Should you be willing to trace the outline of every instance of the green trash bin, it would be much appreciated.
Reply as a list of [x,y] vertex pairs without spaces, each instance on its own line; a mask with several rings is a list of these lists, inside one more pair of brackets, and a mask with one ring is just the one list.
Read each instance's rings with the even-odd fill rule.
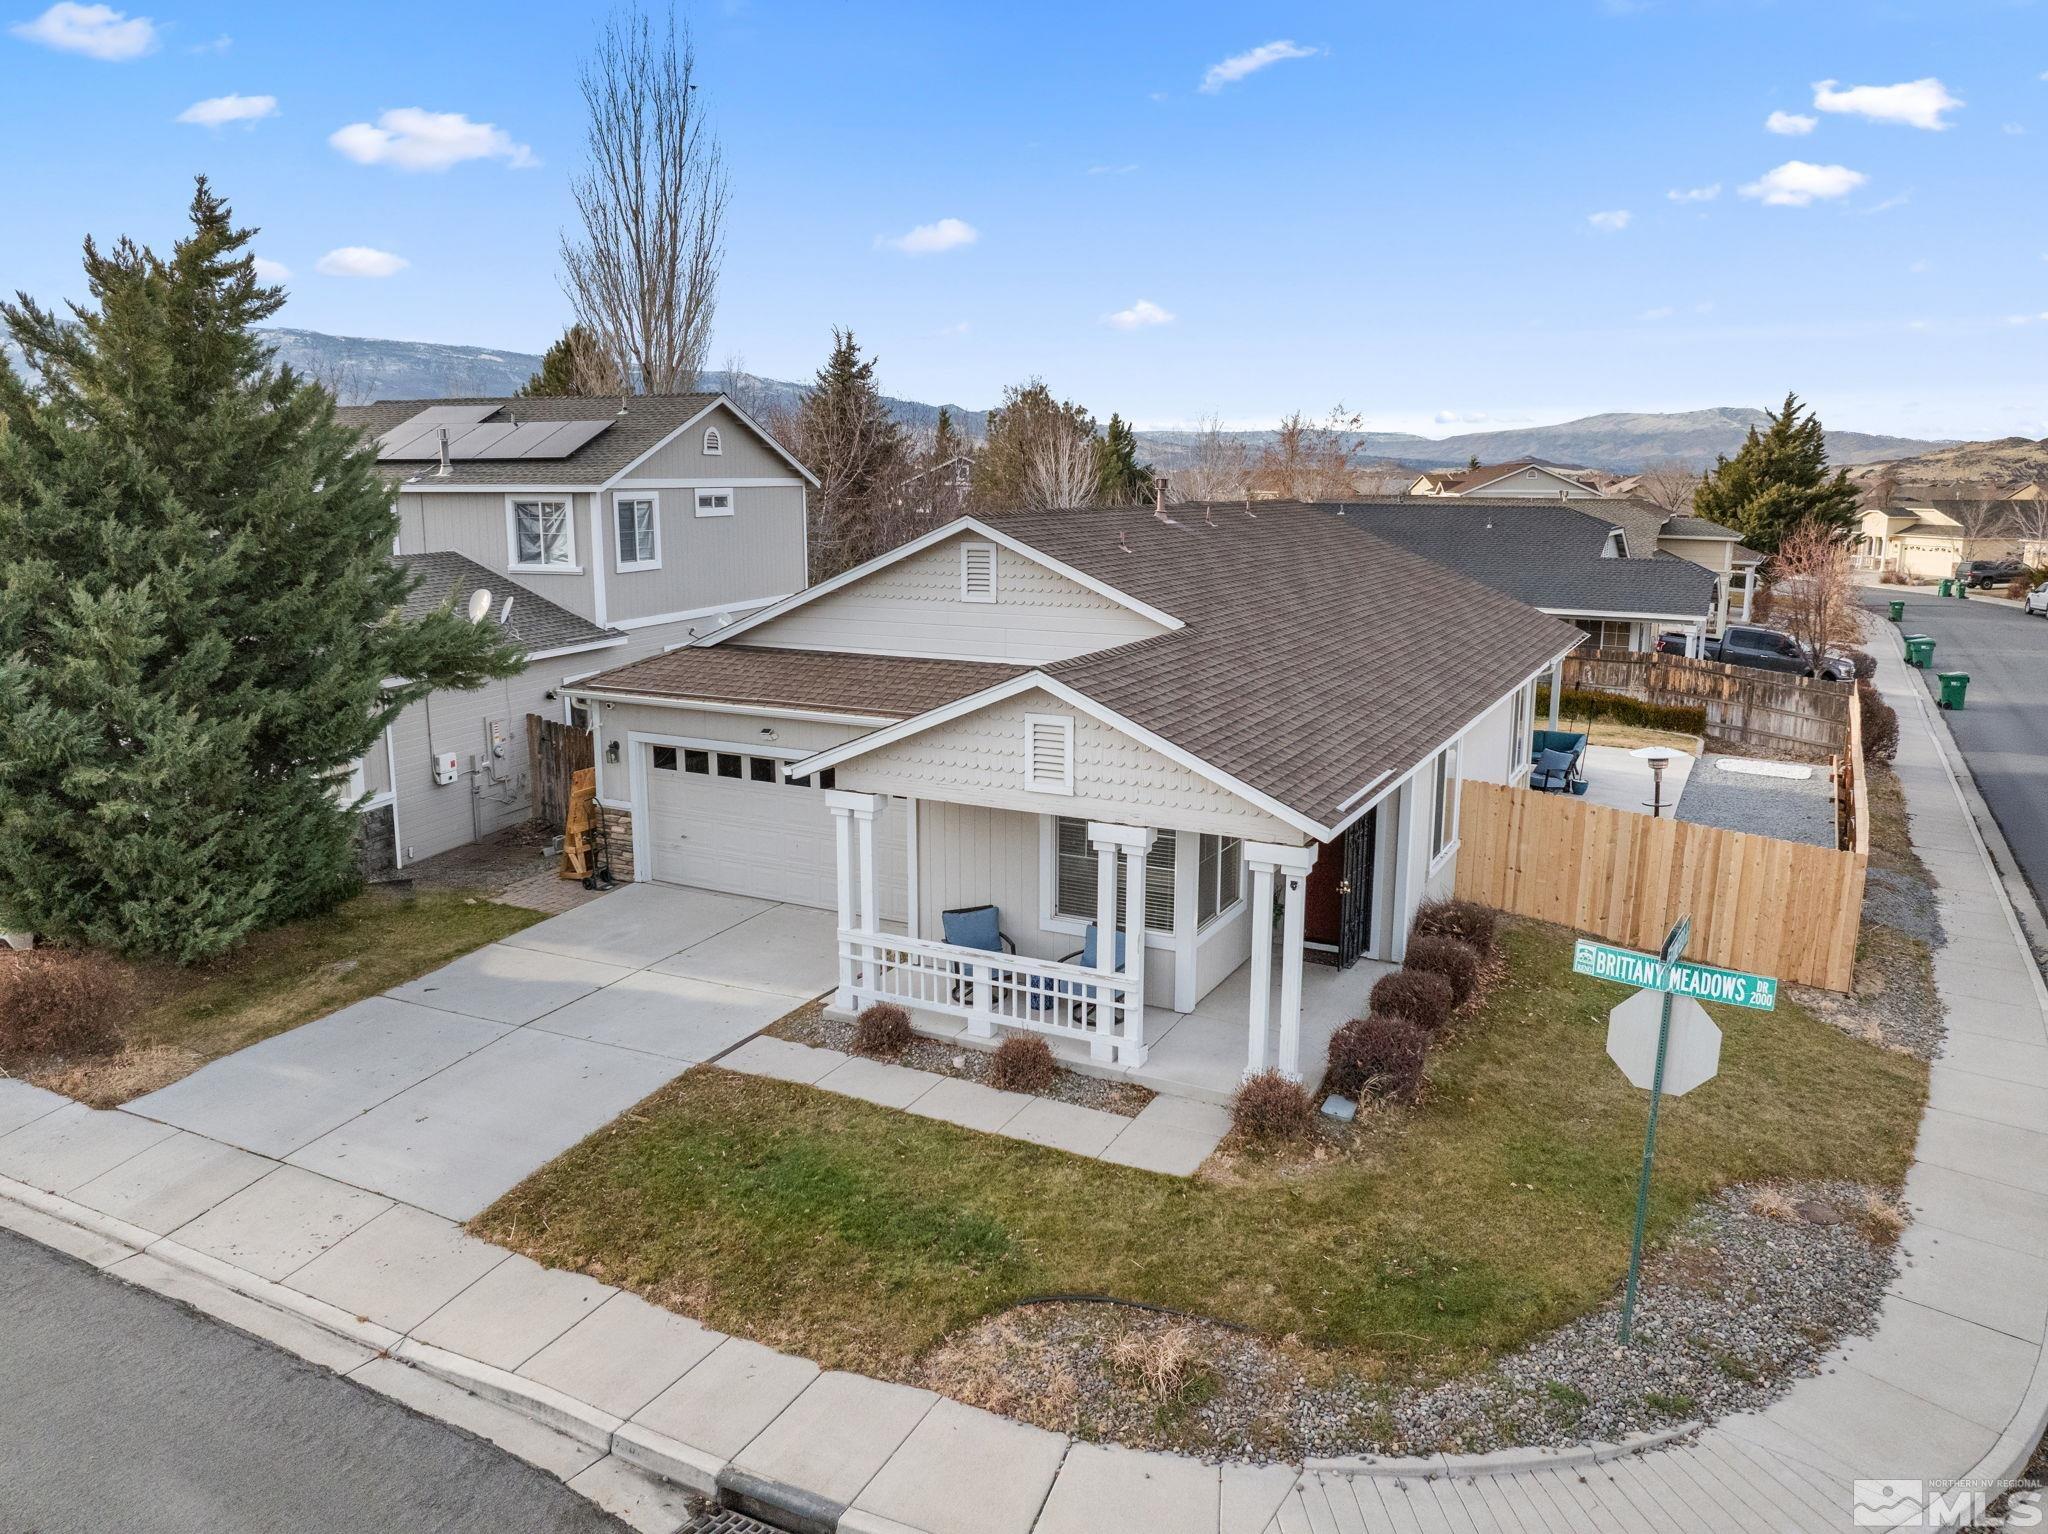
[[1923,669],[1931,664],[1934,642],[1928,635],[1907,635],[1905,639],[1905,658],[1908,665]]
[[1965,697],[1970,678],[1968,674],[1956,672],[1937,673],[1940,686],[1939,707],[1960,711],[1965,707]]
[[1905,603],[1902,599],[1891,599],[1889,603],[1889,620],[1896,623],[1902,622]]
[[1952,597],[1955,582],[1951,579],[1942,579],[1939,584],[1939,595],[1944,598]]
[[1954,584],[1954,596],[1958,599],[1967,599],[1969,587],[1967,580],[1957,579]]

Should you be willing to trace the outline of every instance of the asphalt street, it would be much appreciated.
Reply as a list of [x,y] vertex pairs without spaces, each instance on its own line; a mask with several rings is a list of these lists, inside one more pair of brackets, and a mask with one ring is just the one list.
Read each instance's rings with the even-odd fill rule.
[[486,1444],[239,1332],[0,1229],[0,1534],[301,1534],[441,1534],[616,1533],[624,1528],[556,1479]]
[[[1934,668],[1926,675],[1931,697],[1938,697],[1937,672],[1960,671],[1971,677],[1963,710],[1948,713],[1948,723],[1978,785],[2037,898],[2048,905],[2048,619],[2026,615],[2016,607],[1989,600],[1954,600],[1915,592],[1905,596],[1903,632],[1924,634],[1935,640]],[[1882,617],[1885,602],[1899,595],[1899,587],[1867,587],[1866,600]]]

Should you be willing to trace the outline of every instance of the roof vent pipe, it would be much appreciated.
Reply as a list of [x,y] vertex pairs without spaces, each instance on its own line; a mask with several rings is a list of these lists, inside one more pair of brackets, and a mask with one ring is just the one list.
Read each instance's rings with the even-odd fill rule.
[[444,426],[439,428],[437,433],[438,445],[438,465],[437,474],[445,477],[451,473],[451,463],[449,445],[450,440],[447,428]]

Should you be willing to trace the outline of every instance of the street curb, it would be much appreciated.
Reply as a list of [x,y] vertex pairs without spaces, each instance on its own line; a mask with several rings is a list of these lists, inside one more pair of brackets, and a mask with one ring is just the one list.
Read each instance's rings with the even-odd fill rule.
[[848,1506],[797,1486],[728,1467],[717,1476],[717,1488],[720,1504],[794,1534],[837,1534],[840,1519],[848,1513]]
[[603,1452],[611,1452],[616,1434],[625,1421],[553,1388],[414,1339],[404,1337],[390,1350],[396,1359],[474,1395],[518,1411],[551,1428]]
[[[2038,1006],[2048,1020],[2048,989],[2019,911],[1990,845],[1994,839],[2007,867],[2018,866],[1945,720],[1929,701],[1924,685],[1909,675],[1909,682],[1922,720],[1969,825],[1981,861],[1999,895],[2007,926],[2024,959]],[[2048,1428],[2048,1347],[2037,1354],[2035,1369],[2023,1398],[1995,1444],[1957,1484],[1976,1487],[2007,1486],[2020,1480]],[[2037,930],[2043,930],[2039,905],[2030,900]],[[1893,643],[1903,655],[1903,634],[1894,627]],[[1941,1525],[1955,1531],[1964,1526],[1961,1517]]]
[[147,1254],[169,1265],[186,1270],[241,1295],[287,1313],[343,1339],[370,1348],[374,1353],[389,1354],[401,1340],[401,1334],[278,1282],[253,1275],[225,1261],[162,1236],[146,1248]]
[[638,1424],[626,1422],[613,1434],[611,1453],[623,1462],[663,1478],[709,1498],[716,1496],[719,1476],[729,1462]]
[[1336,1473],[1377,1478],[1400,1476],[1485,1477],[1593,1464],[1664,1448],[1701,1432],[1708,1424],[1698,1421],[1689,1421],[1670,1428],[1628,1435],[1625,1439],[1562,1447],[1523,1447],[1466,1455],[1434,1455],[1414,1457],[1359,1456],[1305,1459],[1302,1473]]

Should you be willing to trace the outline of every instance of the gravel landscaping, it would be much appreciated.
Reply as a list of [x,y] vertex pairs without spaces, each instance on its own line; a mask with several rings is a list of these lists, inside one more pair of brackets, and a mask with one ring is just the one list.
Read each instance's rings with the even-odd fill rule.
[[[1770,763],[1724,754],[1711,754],[1700,757],[1688,778],[1676,811],[1679,820],[1824,847],[1837,846],[1831,783],[1826,766],[1802,763]],[[1770,776],[1742,768],[1778,766],[1806,771],[1805,778]],[[1732,771],[1723,764],[1737,764]]]
[[[1034,1095],[1130,1117],[1139,1114],[1156,1094],[1132,1083],[1106,1080],[1060,1067],[1051,1086]],[[918,1036],[892,1063],[928,1072],[986,1084],[993,1057],[988,1052]],[[826,1016],[821,1005],[812,1004],[775,1023],[767,1032],[772,1036],[796,1043],[851,1053],[855,1023]]]
[[1013,1308],[946,1341],[926,1363],[922,1382],[962,1400],[1080,1437],[1209,1455],[1267,1460],[1369,1453],[1485,1452],[1515,1446],[1561,1446],[1674,1427],[1760,1406],[1782,1392],[1840,1337],[1870,1330],[1895,1269],[1895,1239],[1904,1219],[1883,1195],[1860,1184],[1823,1182],[1732,1187],[1702,1207],[1648,1265],[1630,1347],[1617,1339],[1619,1298],[1481,1370],[1430,1386],[1391,1390],[1363,1377],[1338,1375],[1293,1338],[1274,1342],[1208,1321],[1113,1305],[1066,1303]]

